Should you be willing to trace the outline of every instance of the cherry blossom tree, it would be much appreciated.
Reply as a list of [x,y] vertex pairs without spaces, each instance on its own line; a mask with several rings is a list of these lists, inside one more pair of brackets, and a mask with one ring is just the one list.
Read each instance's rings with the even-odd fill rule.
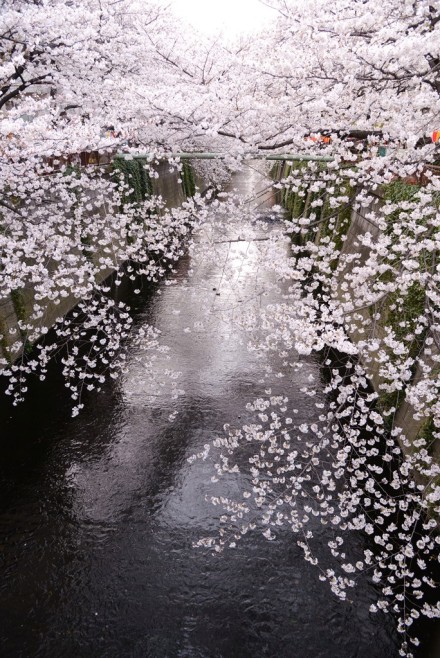
[[[175,146],[176,140],[185,141],[184,125],[178,125],[174,114],[159,111],[156,100],[182,76],[160,52],[151,35],[166,31],[170,39],[176,31],[175,21],[157,4],[97,2],[76,3],[55,1],[36,3],[6,3],[2,16],[1,121],[1,248],[2,256],[1,299],[14,301],[20,327],[2,327],[4,351],[3,371],[10,379],[9,393],[18,402],[26,391],[26,376],[35,371],[44,379],[49,359],[73,339],[73,344],[64,360],[64,373],[78,412],[81,390],[101,384],[108,369],[114,377],[123,364],[122,342],[130,330],[131,320],[125,304],[113,302],[106,278],[130,261],[130,279],[140,274],[156,282],[182,253],[184,238],[203,215],[205,202],[199,196],[172,210],[166,208],[164,199],[152,193],[151,180],[158,176],[153,157],[136,171],[143,185],[141,199],[130,191],[136,173],[112,164],[114,153],[144,147],[150,152]],[[39,343],[29,359],[30,347],[50,330],[55,314],[48,315],[47,308],[59,307],[52,339]],[[75,300],[80,303],[73,315],[64,316]],[[144,341],[149,350],[148,331]],[[183,167],[174,161],[176,171]]]
[[[268,259],[283,287],[284,303],[270,305],[246,320],[251,349],[262,354],[273,352],[299,369],[302,355],[319,354],[327,367],[329,403],[316,402],[316,419],[296,426],[291,401],[271,393],[249,405],[256,422],[227,431],[212,447],[220,452],[216,477],[236,472],[235,452],[253,446],[244,500],[212,500],[225,506],[221,536],[200,541],[220,551],[254,528],[271,540],[280,526],[290,526],[306,557],[343,600],[361,572],[370,572],[380,591],[373,608],[396,613],[403,640],[400,654],[408,656],[418,640],[409,627],[421,616],[439,616],[440,608],[425,593],[436,584],[429,565],[438,552],[439,475],[438,444],[440,426],[439,387],[439,152],[430,135],[440,126],[440,13],[433,0],[334,0],[266,0],[278,18],[266,32],[229,43],[181,31],[177,21],[161,3],[111,0],[4,1],[0,24],[1,193],[0,204],[1,302],[15,298],[17,315],[24,294],[33,311],[20,318],[15,342],[10,340],[14,328],[0,329],[8,348],[1,365],[16,403],[23,398],[31,372],[44,378],[49,360],[61,349],[65,377],[78,413],[84,388],[93,389],[125,368],[124,343],[131,330],[130,310],[112,297],[107,278],[113,270],[117,286],[123,272],[134,281],[140,274],[154,282],[164,275],[187,248],[201,249],[207,245],[190,239],[211,212],[203,195],[189,196],[172,210],[152,190],[159,153],[167,154],[169,165],[184,176],[183,164],[172,153],[202,150],[222,152],[226,159],[205,173],[218,181],[227,164],[237,166],[257,155],[290,152],[273,172],[275,189],[285,210],[280,240],[290,237],[292,256],[288,264],[276,258],[277,238],[268,243]],[[353,560],[344,551],[344,538],[350,530],[364,531],[375,543]],[[328,546],[329,562],[319,560],[315,523],[332,527],[335,536]],[[222,194],[214,204],[218,217],[245,212],[244,204]],[[152,352],[160,347],[155,328],[146,326],[137,338],[140,346]],[[51,334],[47,307],[61,309]],[[141,165],[131,157],[140,151],[149,154]],[[65,315],[73,300],[79,301],[73,313]],[[312,383],[305,390],[313,398],[317,391]]]

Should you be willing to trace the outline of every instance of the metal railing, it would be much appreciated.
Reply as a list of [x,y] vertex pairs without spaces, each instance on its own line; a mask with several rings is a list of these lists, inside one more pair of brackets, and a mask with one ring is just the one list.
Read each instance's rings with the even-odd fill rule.
[[241,157],[247,160],[252,160],[256,159],[270,161],[305,161],[332,162],[335,158],[331,156],[319,156],[297,153],[278,154],[270,155],[265,155],[259,152],[254,153],[252,152],[241,154],[238,156],[226,153],[206,152],[190,152],[168,153],[117,153],[116,157],[131,159],[164,160],[173,159],[195,159],[204,160],[225,159],[229,157]]

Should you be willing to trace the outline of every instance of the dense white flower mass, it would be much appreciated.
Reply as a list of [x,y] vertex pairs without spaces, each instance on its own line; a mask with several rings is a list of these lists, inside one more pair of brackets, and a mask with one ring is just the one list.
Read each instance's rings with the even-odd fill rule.
[[[7,392],[17,403],[25,397],[29,375],[45,377],[50,359],[59,353],[77,414],[83,405],[81,392],[100,388],[107,378],[124,371],[126,342],[133,325],[128,307],[113,296],[108,276],[115,271],[113,286],[142,276],[154,282],[166,275],[186,249],[206,249],[207,258],[215,256],[215,244],[192,240],[214,207],[219,221],[257,211],[233,195],[219,194],[215,201],[193,189],[188,168],[175,154],[189,152],[223,153],[223,159],[193,166],[218,191],[227,172],[257,156],[278,153],[283,164],[272,170],[283,227],[265,242],[266,259],[283,294],[283,302],[255,308],[235,320],[249,332],[249,348],[258,354],[276,353],[284,365],[280,376],[301,371],[302,356],[319,352],[327,371],[325,403],[314,380],[302,384],[317,412],[309,423],[295,423],[294,402],[269,393],[249,406],[255,422],[231,429],[196,457],[203,459],[212,450],[219,452],[214,480],[237,473],[236,451],[250,450],[247,485],[239,501],[212,496],[213,503],[224,508],[221,536],[202,539],[199,544],[220,551],[254,529],[273,541],[280,527],[290,527],[307,559],[342,600],[363,571],[378,585],[379,599],[370,609],[395,613],[403,637],[401,655],[411,656],[412,624],[420,616],[439,617],[439,606],[428,593],[437,586],[430,564],[438,557],[440,391],[440,154],[437,139],[440,126],[440,11],[433,0],[306,0],[267,0],[278,18],[266,31],[227,42],[181,31],[179,22],[163,4],[147,0],[4,0],[0,17],[0,243],[1,373],[8,378]],[[164,156],[182,184],[181,204],[171,210],[154,190]],[[344,536],[352,530],[363,530],[375,544],[353,560],[344,551]],[[155,327],[145,327],[132,341],[152,355],[163,347]],[[316,524],[334,528],[328,561],[319,558]],[[288,244],[292,256],[288,264],[276,254]],[[13,308],[17,323],[8,322],[8,309]]]

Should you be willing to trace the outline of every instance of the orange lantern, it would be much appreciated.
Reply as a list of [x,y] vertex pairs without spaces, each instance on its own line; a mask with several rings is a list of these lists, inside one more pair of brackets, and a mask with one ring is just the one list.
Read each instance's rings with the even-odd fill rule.
[[432,133],[432,140],[435,144],[436,143],[440,141],[440,130],[437,130]]

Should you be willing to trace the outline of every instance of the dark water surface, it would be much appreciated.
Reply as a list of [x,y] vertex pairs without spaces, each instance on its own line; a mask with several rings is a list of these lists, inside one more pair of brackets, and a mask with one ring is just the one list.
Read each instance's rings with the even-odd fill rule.
[[[271,375],[266,363],[249,353],[235,312],[270,288],[273,275],[266,267],[258,242],[225,242],[214,257],[184,259],[178,266],[177,285],[161,285],[152,293],[145,292],[137,300],[136,323],[151,323],[162,331],[162,342],[170,347],[169,360],[160,354],[151,376],[143,374],[143,356],[134,348],[126,377],[87,398],[86,408],[78,418],[70,419],[70,403],[56,373],[43,385],[35,387],[29,400],[16,411],[4,410],[0,470],[1,581],[0,586],[0,656],[102,657],[167,657],[392,658],[398,654],[393,618],[368,614],[368,604],[375,596],[369,585],[361,585],[353,594],[353,603],[339,603],[304,560],[291,532],[283,529],[275,542],[267,542],[259,532],[246,536],[237,548],[218,556],[192,546],[193,541],[217,529],[219,512],[205,500],[213,470],[212,459],[188,463],[188,457],[221,433],[225,422],[238,427],[247,420],[245,405],[270,386],[275,394],[286,394],[300,411],[297,420],[309,421],[316,412],[313,402],[300,391],[310,374],[319,378],[318,365],[307,360],[294,382]],[[251,191],[260,178],[254,172],[235,181],[244,191]],[[224,495],[236,495],[241,480],[226,479]],[[166,368],[181,372],[178,380],[159,375]],[[230,237],[238,237],[242,228],[231,225]],[[353,537],[353,548],[362,546],[363,537]],[[173,386],[186,392],[175,398]],[[195,270],[187,281],[188,269]]]

